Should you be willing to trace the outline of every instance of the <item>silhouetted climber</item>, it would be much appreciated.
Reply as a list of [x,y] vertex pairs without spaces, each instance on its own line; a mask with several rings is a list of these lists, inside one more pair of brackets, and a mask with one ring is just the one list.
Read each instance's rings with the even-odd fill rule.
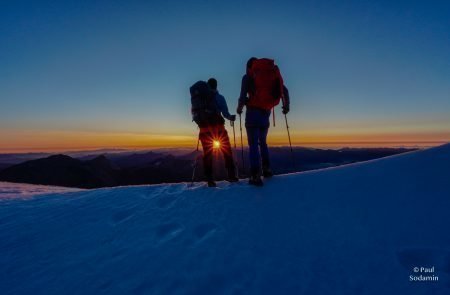
[[246,106],[245,126],[247,131],[247,135],[249,147],[250,167],[250,176],[249,183],[254,185],[261,186],[263,185],[261,174],[265,177],[272,177],[273,173],[270,167],[269,153],[266,139],[270,123],[270,115],[275,106],[279,104],[281,99],[283,102],[283,114],[288,114],[290,102],[288,89],[284,85],[278,66],[276,66],[273,60],[264,58],[260,59],[253,57],[248,60],[246,68],[246,74],[242,77],[241,91],[237,109],[237,113],[241,116],[244,106]]
[[229,113],[225,98],[217,91],[217,80],[211,77],[207,83],[203,81],[199,81],[190,88],[191,96],[193,121],[197,123],[200,129],[199,138],[202,144],[203,150],[203,160],[205,177],[209,187],[216,186],[213,176],[213,152],[215,148],[223,153],[228,175],[227,181],[232,182],[238,181],[228,134],[224,125],[225,121],[223,117],[231,121],[235,121],[236,116]]

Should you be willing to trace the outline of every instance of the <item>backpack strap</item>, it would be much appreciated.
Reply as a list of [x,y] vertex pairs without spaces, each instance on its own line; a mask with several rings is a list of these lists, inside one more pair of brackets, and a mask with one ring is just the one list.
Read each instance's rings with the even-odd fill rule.
[[[275,67],[276,74],[278,78],[278,83],[277,87],[279,87],[278,93],[279,93],[284,107],[285,98],[284,100],[284,93],[283,88],[284,82],[280,71],[278,66],[276,64]],[[276,99],[274,97],[274,101],[272,109],[273,124],[274,128],[276,126],[275,121],[275,110],[274,112],[275,105],[275,101]]]

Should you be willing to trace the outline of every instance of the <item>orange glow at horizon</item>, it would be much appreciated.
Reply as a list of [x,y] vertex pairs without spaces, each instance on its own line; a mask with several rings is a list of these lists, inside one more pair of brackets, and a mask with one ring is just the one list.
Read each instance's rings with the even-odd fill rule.
[[[195,148],[197,136],[194,132],[188,135],[170,134],[121,133],[99,132],[80,132],[58,131],[38,132],[26,131],[4,132],[0,131],[0,152],[30,152],[34,151],[49,152],[104,149],[137,149],[168,148]],[[293,145],[311,147],[326,147],[349,146],[357,147],[384,146],[432,146],[442,144],[450,141],[450,132],[394,133],[341,133],[309,130],[292,132],[291,136]],[[279,146],[288,145],[287,136],[284,132],[269,132],[268,141],[270,145]],[[244,130],[244,146],[248,146]],[[240,140],[238,136],[236,145],[240,146]],[[215,149],[218,144],[214,143]]]

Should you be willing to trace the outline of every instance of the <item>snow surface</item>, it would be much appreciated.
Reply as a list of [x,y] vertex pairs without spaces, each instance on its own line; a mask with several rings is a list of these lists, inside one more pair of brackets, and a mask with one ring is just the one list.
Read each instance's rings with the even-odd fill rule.
[[[450,186],[450,144],[441,147],[340,167],[274,177],[262,188],[248,186],[243,180],[237,184],[220,183],[218,188],[208,188],[199,183],[191,187],[185,184],[142,186],[101,189],[42,196],[29,199],[1,199],[0,207],[0,294],[450,294]],[[439,282],[409,282],[414,267],[433,267]]]
[[56,193],[63,193],[81,191],[83,189],[60,187],[56,186],[36,185],[16,183],[4,182],[0,182],[0,200],[11,199],[27,199],[39,195],[46,195]]

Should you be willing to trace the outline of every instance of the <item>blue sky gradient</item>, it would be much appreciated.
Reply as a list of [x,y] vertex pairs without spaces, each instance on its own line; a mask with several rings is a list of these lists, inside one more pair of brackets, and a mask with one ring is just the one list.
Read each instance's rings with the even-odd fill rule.
[[[304,134],[313,141],[316,135],[346,138],[350,136],[371,135],[379,139],[384,135],[410,135],[418,141],[433,139],[450,140],[450,3],[446,1],[102,1],[2,1],[0,12],[0,149],[46,148],[45,142],[25,142],[19,138],[19,134],[53,132],[68,133],[151,134],[195,137],[196,129],[190,118],[189,86],[197,80],[216,76],[221,91],[227,99],[230,109],[235,109],[246,61],[251,56],[276,58],[292,97],[291,128],[300,145]],[[284,131],[281,120],[271,134],[281,136]]]

